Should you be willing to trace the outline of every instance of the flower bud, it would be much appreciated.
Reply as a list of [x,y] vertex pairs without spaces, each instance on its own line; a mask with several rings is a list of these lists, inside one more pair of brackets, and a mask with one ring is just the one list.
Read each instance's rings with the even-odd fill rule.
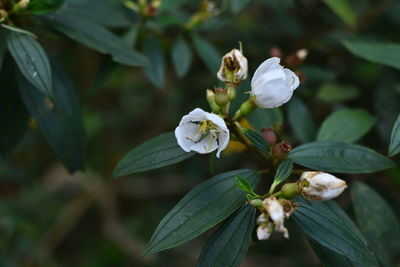
[[330,174],[322,172],[316,171],[311,171],[309,172],[304,172],[301,176],[298,182],[298,186],[301,193],[306,199],[313,200],[321,200],[323,201],[332,199],[340,195],[347,187],[346,182]]
[[239,83],[247,78],[248,68],[248,64],[247,60],[239,50],[234,49],[228,53],[223,57],[221,61],[221,65],[219,71],[217,72],[217,76],[220,81],[227,83],[231,83],[235,84]]
[[270,56],[273,57],[282,58],[282,51],[277,47],[275,46],[271,48],[270,51]]
[[1,9],[0,10],[0,23],[5,22],[3,21],[7,20],[8,16],[8,14],[5,10]]
[[261,207],[263,205],[263,201],[260,199],[253,199],[249,201],[249,204],[255,207]]
[[27,9],[28,6],[30,2],[30,0],[21,0],[13,7],[13,11],[18,13],[19,12],[23,10]]
[[215,88],[215,102],[218,106],[223,107],[224,107],[228,104],[230,100],[228,95],[227,93],[227,89],[221,88]]
[[216,104],[215,99],[215,94],[212,90],[208,89],[206,91],[206,98],[209,105],[213,113],[219,114],[221,112],[221,108]]
[[282,141],[282,142],[275,144],[271,151],[273,158],[274,158],[280,161],[286,159],[288,155],[292,148],[290,143],[286,142],[287,141]]
[[299,78],[290,70],[285,68],[280,65],[280,58],[274,57],[263,62],[257,69],[251,81],[251,90],[250,95],[254,97],[254,103],[261,108],[274,108],[282,105],[289,101],[292,96],[294,91],[299,85]]
[[263,128],[262,130],[261,128],[262,136],[267,143],[271,146],[275,145],[277,140],[276,134],[275,133],[273,129],[274,128]]

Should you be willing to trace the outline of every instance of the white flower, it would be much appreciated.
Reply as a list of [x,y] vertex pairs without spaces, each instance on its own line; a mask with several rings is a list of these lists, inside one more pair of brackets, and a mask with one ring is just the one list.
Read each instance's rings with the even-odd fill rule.
[[274,223],[274,229],[275,231],[283,233],[283,234],[285,238],[289,238],[288,230],[284,226],[285,213],[283,207],[279,202],[274,196],[270,196],[269,198],[264,199],[263,204],[264,208],[269,216],[270,220]]
[[209,153],[217,150],[216,156],[219,157],[222,150],[226,148],[229,142],[229,131],[224,120],[220,117],[218,115],[206,112],[199,108],[197,108],[187,115],[183,116],[178,127],[175,130],[175,136],[180,147],[186,152],[195,151],[202,154]]
[[258,226],[257,231],[257,236],[258,240],[265,240],[269,239],[270,236],[272,232],[272,225],[273,224],[269,223],[265,225],[262,225]]
[[312,200],[329,200],[338,196],[347,188],[346,182],[330,174],[316,171],[310,172],[304,172],[301,176],[299,181],[298,181],[302,195],[306,198]]
[[218,79],[223,82],[228,82],[239,83],[247,78],[248,70],[248,61],[239,50],[234,49],[228,53],[223,57],[222,56],[221,64],[220,68],[217,74]]
[[291,70],[285,68],[280,65],[280,58],[272,57],[263,62],[257,69],[255,72],[251,82],[251,90],[250,94],[254,98],[253,102],[258,106],[262,108],[274,108],[282,105],[289,101],[292,96],[293,92],[300,84],[299,79]]

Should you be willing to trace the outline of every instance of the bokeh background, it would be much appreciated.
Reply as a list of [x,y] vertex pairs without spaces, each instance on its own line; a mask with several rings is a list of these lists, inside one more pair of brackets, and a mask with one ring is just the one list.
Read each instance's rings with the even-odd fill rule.
[[[393,123],[400,111],[400,79],[398,70],[366,61],[355,56],[344,46],[343,41],[358,39],[372,41],[399,42],[400,2],[393,0],[337,1],[347,3],[348,7],[338,11],[332,6],[331,1],[307,0],[266,0],[216,1],[208,16],[190,31],[182,30],[192,16],[199,13],[204,1],[184,1],[176,7],[163,12],[154,11],[146,18],[119,3],[119,12],[102,7],[104,1],[66,1],[66,5],[83,4],[82,15],[104,23],[116,33],[129,39],[129,33],[134,34],[131,46],[145,53],[151,42],[159,44],[158,57],[151,50],[146,53],[162,67],[146,75],[142,69],[122,66],[114,63],[107,57],[74,42],[39,25],[34,25],[42,38],[38,39],[51,56],[57,58],[72,79],[80,99],[88,143],[86,171],[70,174],[57,159],[33,119],[21,142],[12,154],[0,161],[0,265],[9,267],[20,266],[178,266],[194,266],[203,245],[213,230],[179,247],[146,257],[142,255],[148,241],[161,219],[193,186],[220,172],[243,167],[262,168],[261,162],[239,147],[231,147],[220,160],[210,160],[207,156],[199,155],[177,165],[154,171],[112,179],[111,174],[118,161],[133,148],[146,140],[174,129],[182,116],[196,107],[208,109],[204,90],[220,85],[214,73],[222,55],[242,43],[251,74],[261,62],[273,55],[281,55],[284,64],[297,71],[302,80],[291,105],[285,105],[279,110],[257,113],[252,116],[263,116],[264,122],[251,125],[256,130],[273,126],[280,129],[282,136],[294,146],[314,140],[322,121],[333,111],[344,107],[365,109],[374,119],[373,128],[358,142],[386,154]],[[253,242],[242,266],[320,266],[319,261],[310,247],[303,233],[289,220],[290,239],[286,240],[276,233],[267,242]],[[400,168],[369,175],[342,175],[344,179],[361,179],[380,192],[396,213],[400,214]],[[178,77],[171,56],[172,46],[180,34],[189,42],[193,63],[185,76]],[[349,192],[345,192],[337,201],[352,216]],[[241,86],[236,107],[245,97],[250,85],[248,81]],[[207,43],[199,48],[193,42],[191,33]],[[297,52],[305,48],[308,53],[304,60],[298,60]],[[273,177],[264,176],[260,187],[265,189]]]

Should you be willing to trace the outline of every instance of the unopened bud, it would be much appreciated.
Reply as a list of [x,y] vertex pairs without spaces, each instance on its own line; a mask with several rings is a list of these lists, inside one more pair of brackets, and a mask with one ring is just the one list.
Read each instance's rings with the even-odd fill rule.
[[217,72],[217,76],[220,81],[227,83],[231,83],[235,84],[239,83],[247,78],[248,70],[248,64],[247,60],[239,50],[233,49],[223,57],[221,61],[221,65],[219,71]]
[[224,107],[228,104],[230,100],[228,95],[227,93],[227,89],[217,87],[216,89],[215,87],[215,102],[218,106],[223,107]]
[[250,205],[254,206],[255,207],[259,207],[263,206],[263,201],[260,199],[254,199],[249,201]]
[[283,185],[280,191],[283,197],[288,198],[292,198],[299,194],[300,193],[298,187],[297,183],[296,182],[294,183],[287,183]]
[[298,181],[298,187],[301,193],[306,199],[313,200],[323,200],[321,201],[329,200],[335,198],[341,194],[347,187],[346,182],[330,174],[322,172],[316,171],[309,172],[304,172],[301,177]]
[[206,91],[206,98],[209,105],[213,113],[219,114],[221,112],[221,108],[216,104],[215,99],[215,94],[212,90],[208,89]]
[[308,54],[308,50],[306,49],[301,49],[296,52],[296,56],[302,61],[304,61],[306,58]]
[[273,129],[271,128],[263,128],[262,130],[261,128],[262,136],[267,142],[270,146],[276,145],[277,137]]
[[7,20],[8,16],[8,14],[5,10],[1,9],[0,10],[0,23],[5,22],[3,21]]
[[275,57],[282,58],[282,53],[280,49],[277,47],[275,46],[271,48],[270,51],[270,55],[271,57]]
[[290,143],[286,142],[287,141],[282,141],[282,142],[275,144],[271,152],[274,158],[279,160],[280,161],[286,159],[288,155],[292,148]]

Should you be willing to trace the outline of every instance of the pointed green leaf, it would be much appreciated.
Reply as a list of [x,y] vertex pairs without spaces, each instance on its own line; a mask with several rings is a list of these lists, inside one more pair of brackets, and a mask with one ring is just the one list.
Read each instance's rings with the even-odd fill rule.
[[378,266],[374,255],[368,250],[365,238],[346,214],[335,202],[331,201],[318,202],[316,201],[307,201],[301,198],[296,198],[300,205],[292,216],[295,221],[306,234],[312,239],[328,249],[340,255],[344,256],[350,260],[365,266]]
[[336,141],[341,142],[352,143],[358,140],[362,137],[372,128],[376,121],[374,117],[372,116],[366,111],[362,109],[342,109],[344,110],[339,110],[333,113],[325,119],[320,128],[317,137],[317,141]]
[[357,20],[356,14],[354,10],[350,4],[349,0],[323,0],[327,6],[349,26],[351,27],[355,27],[356,26]]
[[242,128],[242,129],[246,136],[254,145],[257,149],[266,154],[269,150],[269,146],[268,144],[262,136],[258,133],[252,130],[246,128]]
[[147,57],[150,61],[151,65],[147,67],[143,68],[143,71],[146,76],[153,85],[159,88],[164,87],[165,83],[165,61],[164,56],[161,45],[159,44],[158,40],[152,38],[146,40],[143,48],[143,52]]
[[298,97],[294,97],[288,104],[288,120],[291,127],[294,133],[298,140],[304,143],[307,142],[311,142],[315,137],[316,131],[316,127],[310,112],[304,102]]
[[293,168],[293,162],[291,159],[287,159],[281,163],[278,168],[272,185],[271,186],[270,193],[272,193],[277,185],[278,185],[288,178],[292,172]]
[[183,77],[188,71],[192,62],[192,51],[189,45],[186,41],[182,36],[179,36],[173,44],[171,54],[172,52],[172,59],[174,66],[176,72],[178,77]]
[[58,9],[64,4],[65,0],[30,0],[30,1],[27,8],[28,11],[38,15],[49,13],[56,11]]
[[57,156],[68,169],[71,173],[80,170],[84,170],[85,166],[86,148],[86,137],[80,111],[80,107],[73,86],[61,69],[52,64],[53,76],[53,100],[37,91],[19,72],[18,83],[19,91],[26,107],[38,124],[45,136],[49,144]]
[[213,234],[204,247],[199,257],[196,267],[215,267],[226,266],[235,267],[240,265],[246,254],[251,241],[251,238],[255,221],[256,209],[249,205],[245,205],[234,214]]
[[397,155],[399,152],[400,154],[400,113],[395,122],[392,130],[390,143],[388,155],[391,157]]
[[367,185],[361,182],[353,182],[351,186],[351,193],[353,205],[358,225],[368,241],[369,246],[375,253],[377,257],[384,266],[394,266],[396,257],[400,256],[400,225],[393,211],[383,198]]
[[315,142],[298,146],[289,153],[289,158],[298,164],[306,167],[321,171],[343,173],[370,173],[394,167],[395,165],[393,161],[369,148],[358,145],[336,142]]
[[7,36],[7,45],[10,52],[24,77],[39,90],[39,91],[48,96],[52,96],[52,75],[49,61],[45,52],[38,42],[31,36],[24,34],[10,31]]
[[194,47],[197,53],[205,65],[208,67],[209,71],[213,74],[217,73],[218,70],[220,66],[220,63],[221,57],[218,51],[211,43],[197,35],[193,34],[192,37]]
[[247,180],[242,178],[239,176],[237,176],[236,179],[236,183],[239,188],[243,191],[249,194],[254,194],[254,192],[251,185],[250,184]]
[[255,171],[247,169],[242,169],[225,173],[215,176],[193,188],[166,216],[160,223],[152,237],[145,253],[152,254],[170,248],[175,247],[196,237],[217,224],[229,216],[242,205],[246,200],[246,194],[236,186],[236,176],[240,176],[244,179],[248,180],[253,188],[258,184],[259,176]]
[[195,155],[195,152],[186,152],[178,145],[174,133],[170,132],[159,136],[149,140],[130,151],[117,165],[113,172],[113,177],[117,177],[155,169],[174,164],[187,159]]

